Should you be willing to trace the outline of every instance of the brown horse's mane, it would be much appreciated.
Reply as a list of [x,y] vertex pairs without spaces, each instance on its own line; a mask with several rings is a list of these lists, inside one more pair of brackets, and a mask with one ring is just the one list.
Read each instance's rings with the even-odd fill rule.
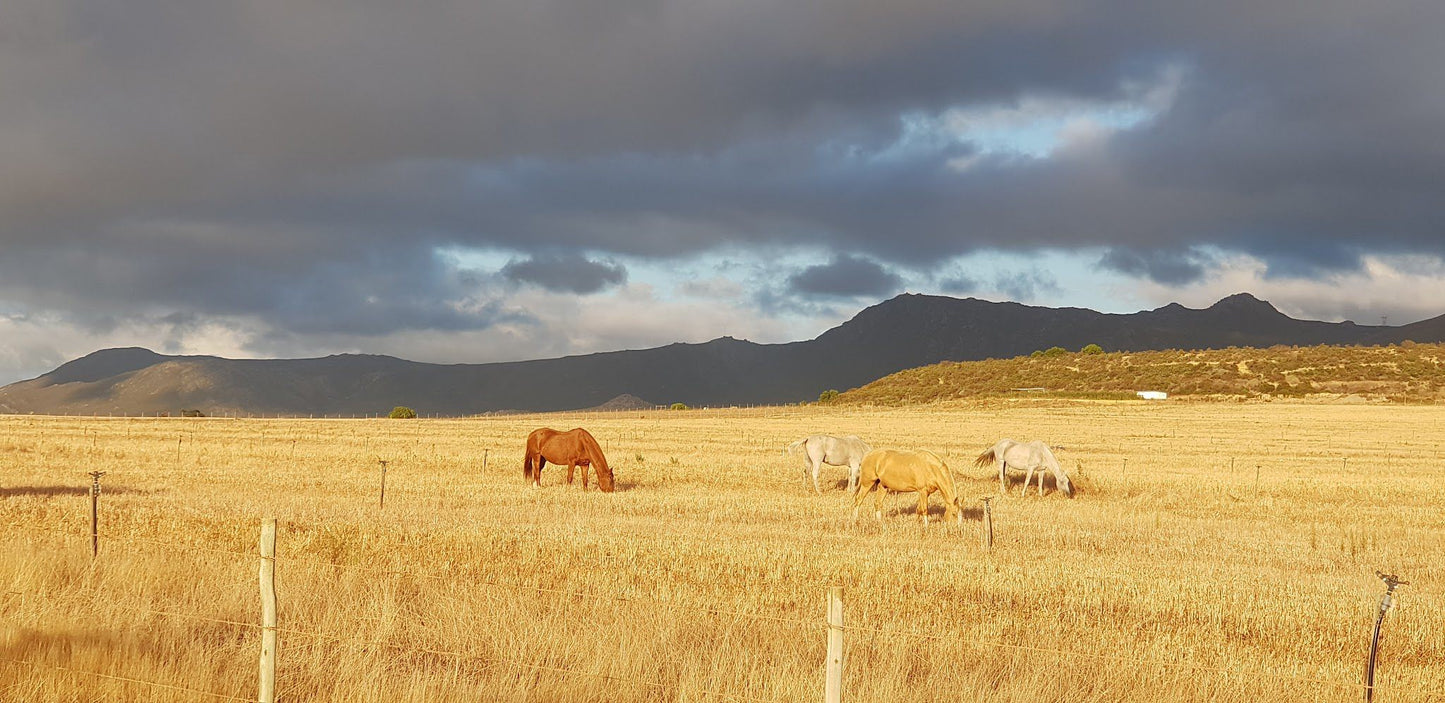
[[587,459],[593,464],[594,468],[599,468],[604,471],[611,471],[600,445],[588,431],[582,428],[575,428],[569,432],[578,433],[579,439],[587,454]]

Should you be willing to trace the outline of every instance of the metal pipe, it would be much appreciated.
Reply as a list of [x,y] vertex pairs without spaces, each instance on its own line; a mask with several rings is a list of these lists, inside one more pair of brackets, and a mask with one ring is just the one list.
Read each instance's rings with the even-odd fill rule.
[[1365,675],[1365,703],[1372,703],[1374,692],[1374,680],[1379,642],[1383,623],[1386,614],[1392,606],[1392,594],[1396,587],[1402,585],[1408,585],[1408,582],[1400,580],[1398,576],[1377,571],[1376,575],[1385,583],[1387,589],[1382,598],[1373,630],[1368,660]]

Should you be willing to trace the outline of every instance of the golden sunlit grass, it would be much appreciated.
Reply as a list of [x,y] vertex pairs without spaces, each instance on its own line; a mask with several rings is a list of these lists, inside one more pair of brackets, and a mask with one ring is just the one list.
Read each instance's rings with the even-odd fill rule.
[[[1445,687],[1445,407],[1039,401],[901,408],[831,407],[514,416],[460,420],[170,420],[0,417],[0,701],[216,701],[195,691],[254,701],[259,643],[256,543],[261,517],[279,518],[280,697],[290,701],[816,701],[822,696],[826,587],[845,586],[848,700],[1118,701],[1356,700],[1384,568],[1408,579],[1386,625],[1377,701],[1422,700]],[[930,448],[950,463],[967,508],[963,530],[934,521],[925,531],[914,519],[912,496],[891,496],[883,523],[852,522],[843,469],[825,468],[830,492],[817,498],[784,444],[816,431],[859,434],[879,447]],[[1003,436],[1047,439],[1077,480],[1078,499],[1012,495],[993,501],[997,541],[991,554],[980,546],[979,496],[997,493],[997,476],[971,466],[973,457]],[[549,465],[540,491],[525,487],[520,466],[525,433],[540,425],[590,428],[615,466],[619,491],[608,495],[561,484],[563,471]],[[104,469],[101,557],[90,558],[88,471]],[[378,507],[379,459],[388,460],[386,507]]]

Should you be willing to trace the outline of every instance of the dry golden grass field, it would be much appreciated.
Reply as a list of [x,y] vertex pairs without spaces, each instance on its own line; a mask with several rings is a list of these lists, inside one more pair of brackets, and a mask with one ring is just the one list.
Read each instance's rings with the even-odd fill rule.
[[[255,701],[260,632],[256,545],[262,517],[280,519],[276,568],[280,605],[280,701],[816,701],[823,698],[826,588],[844,587],[847,655],[844,694],[849,701],[1358,701],[1370,631],[1383,589],[1376,568],[1407,579],[1385,624],[1376,701],[1445,700],[1445,406],[1071,402],[1042,400],[902,408],[824,407],[560,414],[448,420],[271,420],[0,417],[0,701]],[[964,526],[917,524],[910,495],[890,496],[881,525],[867,512],[854,526],[842,468],[825,468],[825,495],[815,496],[785,444],[812,432],[855,433],[882,447],[929,448],[947,459],[966,505]],[[997,494],[997,478],[971,459],[1003,436],[1049,441],[1076,480],[1078,498],[1013,494],[993,501],[996,544],[982,548],[979,496]],[[541,491],[525,487],[520,466],[525,434],[540,425],[590,428],[616,469],[617,493],[584,492],[549,465]],[[88,475],[104,469],[99,559],[90,554]],[[385,508],[378,506],[379,458],[389,461]]]

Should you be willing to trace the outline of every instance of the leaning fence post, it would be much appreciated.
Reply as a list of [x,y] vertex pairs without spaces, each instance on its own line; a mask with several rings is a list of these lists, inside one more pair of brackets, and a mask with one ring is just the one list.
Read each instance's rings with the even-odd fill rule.
[[982,520],[984,548],[990,551],[994,541],[993,534],[993,527],[991,509],[991,504],[992,496],[982,496],[983,506],[983,516]]
[[276,518],[269,518],[262,521],[260,540],[260,565],[259,580],[262,610],[262,627],[259,669],[258,703],[275,703],[275,678],[277,643],[277,612],[274,576],[275,564]]
[[484,455],[482,468],[482,472],[484,475],[487,471],[488,463],[489,449],[484,449]]
[[843,648],[844,644],[842,586],[829,587],[827,605],[827,649],[825,695],[825,703],[842,703]]
[[89,473],[93,480],[90,494],[91,496],[91,530],[93,558],[98,557],[98,502],[101,491],[100,478],[107,472],[101,471],[93,471]]
[[1374,677],[1378,647],[1383,623],[1385,616],[1392,604],[1392,594],[1397,586],[1409,584],[1397,576],[1376,571],[1376,575],[1384,581],[1387,589],[1382,598],[1373,631],[1365,675],[1365,701],[1369,703],[1373,700],[1374,688]]

